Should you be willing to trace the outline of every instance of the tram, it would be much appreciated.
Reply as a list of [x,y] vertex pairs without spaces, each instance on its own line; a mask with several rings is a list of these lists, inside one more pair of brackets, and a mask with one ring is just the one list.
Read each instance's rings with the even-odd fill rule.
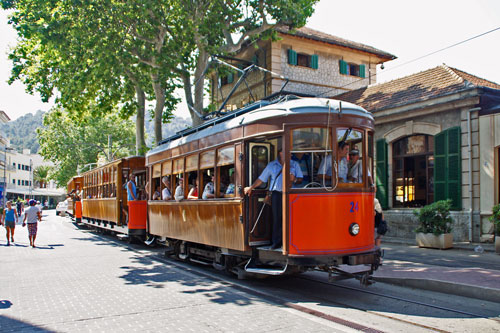
[[83,178],[80,176],[76,176],[68,181],[67,186],[67,191],[68,195],[67,200],[68,204],[66,213],[72,218],[75,218],[78,223],[81,219],[82,208],[80,198],[81,191],[83,187]]
[[[181,259],[212,264],[218,268],[231,271],[273,275],[316,269],[328,272],[332,278],[355,277],[366,283],[379,265],[381,252],[374,242],[374,211],[373,150],[374,120],[370,113],[356,105],[331,99],[287,97],[274,102],[259,101],[244,108],[210,120],[197,127],[185,130],[163,141],[145,155],[151,189],[163,190],[168,184],[172,197],[178,188],[185,197],[168,200],[152,200],[152,190],[148,197],[148,233],[167,247],[167,251]],[[271,250],[272,208],[263,202],[271,184],[263,183],[252,191],[250,196],[245,196],[244,189],[254,183],[269,162],[275,160],[282,149],[284,158],[282,173],[282,248]],[[358,176],[356,180],[345,178],[344,169],[350,161],[345,149],[358,154]],[[291,163],[298,163],[304,178],[292,181]],[[201,194],[210,182],[214,189],[211,198]],[[197,186],[197,194],[188,199],[187,195],[193,186]]]
[[[88,225],[101,230],[107,229],[123,235],[127,235],[131,239],[138,238],[142,240],[146,240],[147,206],[147,201],[142,199],[146,199],[145,188],[146,177],[145,158],[136,156],[119,159],[86,172],[82,174],[83,184],[82,204],[83,202],[82,222]],[[127,196],[126,183],[133,176],[137,185],[137,195],[139,200],[127,202]]]

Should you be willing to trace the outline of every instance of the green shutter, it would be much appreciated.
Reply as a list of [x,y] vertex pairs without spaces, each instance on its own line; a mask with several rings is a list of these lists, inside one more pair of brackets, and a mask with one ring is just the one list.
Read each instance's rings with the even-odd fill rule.
[[387,209],[388,207],[388,146],[385,139],[380,139],[376,141],[376,179],[377,193],[376,195],[383,209]]
[[311,58],[311,68],[314,69],[318,69],[318,55],[312,55]]
[[297,54],[294,50],[290,49],[288,51],[288,64],[293,65],[297,65]]
[[459,210],[462,208],[461,187],[461,132],[460,127],[453,127],[439,133],[435,136],[434,159],[435,157],[434,170],[434,195],[435,201],[450,199],[452,200],[452,210]]
[[253,56],[251,61],[252,61],[253,64],[258,65],[259,63],[258,59],[259,61],[259,59],[257,55],[258,54],[254,54],[254,56]]
[[347,74],[347,63],[345,61],[341,60],[339,60],[340,73],[343,74]]
[[359,75],[361,78],[365,78],[365,65],[360,65],[359,68]]
[[233,83],[234,79],[234,75],[232,72],[228,74],[227,79],[227,83],[229,84]]

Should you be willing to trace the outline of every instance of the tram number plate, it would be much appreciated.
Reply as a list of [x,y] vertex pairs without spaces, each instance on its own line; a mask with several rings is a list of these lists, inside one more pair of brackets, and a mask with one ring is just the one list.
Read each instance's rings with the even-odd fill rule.
[[359,211],[359,205],[358,201],[354,202],[355,201],[351,201],[350,204],[350,213],[354,213]]

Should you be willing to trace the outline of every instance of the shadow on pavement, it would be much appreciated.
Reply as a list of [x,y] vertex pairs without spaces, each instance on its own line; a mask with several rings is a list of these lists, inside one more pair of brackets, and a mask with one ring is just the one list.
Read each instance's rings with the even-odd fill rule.
[[123,266],[122,269],[126,270],[125,274],[119,277],[125,280],[127,284],[136,285],[144,285],[155,288],[168,288],[168,283],[179,283],[187,287],[182,293],[189,294],[200,294],[205,296],[212,302],[219,304],[235,304],[243,306],[252,304],[254,296],[239,292],[235,289],[217,282],[203,275],[195,276],[196,272],[184,270],[172,266],[159,261],[155,257],[141,256],[137,255],[131,259],[140,267]]
[[40,332],[56,332],[54,331],[48,330],[35,325],[2,315],[0,315],[0,331],[8,331],[17,332],[21,331]]

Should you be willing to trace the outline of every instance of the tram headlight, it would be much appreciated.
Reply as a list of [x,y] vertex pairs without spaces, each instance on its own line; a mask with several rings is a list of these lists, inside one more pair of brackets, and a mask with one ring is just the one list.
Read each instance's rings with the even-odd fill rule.
[[355,236],[359,233],[360,229],[360,228],[359,224],[355,223],[352,223],[349,227],[349,233],[354,236]]

